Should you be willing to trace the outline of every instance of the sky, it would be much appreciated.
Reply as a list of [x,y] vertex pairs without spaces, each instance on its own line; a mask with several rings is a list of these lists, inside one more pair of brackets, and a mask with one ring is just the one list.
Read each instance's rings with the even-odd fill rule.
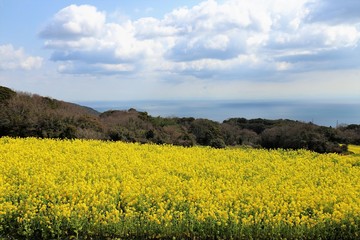
[[144,0],[134,1],[116,0],[98,1],[38,0],[34,1],[14,0],[0,0],[0,85],[19,91],[34,93],[67,101],[82,101],[180,100],[244,100],[248,101],[297,100],[351,103],[360,103],[360,0],[249,0],[195,1]]

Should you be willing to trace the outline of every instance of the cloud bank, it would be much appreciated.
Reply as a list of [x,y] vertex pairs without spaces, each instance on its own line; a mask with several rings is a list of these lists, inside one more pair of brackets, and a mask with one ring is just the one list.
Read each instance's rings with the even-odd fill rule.
[[19,69],[26,70],[31,70],[36,69],[41,67],[43,60],[41,57],[29,56],[26,54],[22,48],[16,49],[10,44],[5,44],[7,45],[0,45],[0,70],[15,70]]
[[[111,13],[107,13],[89,5],[71,5],[58,11],[39,34],[44,40],[44,46],[52,51],[51,60],[58,62],[58,71],[62,73],[81,74],[142,74],[155,73],[171,75],[188,75],[200,78],[216,78],[220,76],[224,79],[239,79],[286,72],[307,72],[315,69],[354,68],[359,61],[356,56],[360,53],[358,45],[360,37],[360,5],[358,1],[348,0],[344,1],[300,0],[287,1],[283,0],[242,0],[230,0],[220,2],[209,0],[190,8],[186,7],[175,9],[160,19],[148,17],[135,20],[124,20],[120,22],[111,22],[108,17]],[[355,61],[344,61],[345,57]]]

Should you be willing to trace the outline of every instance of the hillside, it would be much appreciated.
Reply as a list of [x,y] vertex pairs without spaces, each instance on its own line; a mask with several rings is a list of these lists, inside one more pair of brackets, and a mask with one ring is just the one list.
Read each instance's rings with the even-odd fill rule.
[[[228,146],[245,146],[269,148],[276,148],[307,149],[322,153],[327,152],[342,152],[347,151],[347,144],[360,144],[360,125],[353,124],[336,128],[318,126],[314,124],[285,119],[273,120],[259,119],[231,118],[220,123],[206,119],[184,118],[171,117],[167,118],[150,116],[145,112],[140,112],[134,109],[110,111],[100,113],[93,109],[75,104],[37,95],[17,92],[5,87],[0,87],[0,136],[53,138],[70,139],[74,138],[85,139],[92,139],[161,144],[169,144],[185,146],[201,145],[222,148]],[[340,143],[345,144],[340,147]]]

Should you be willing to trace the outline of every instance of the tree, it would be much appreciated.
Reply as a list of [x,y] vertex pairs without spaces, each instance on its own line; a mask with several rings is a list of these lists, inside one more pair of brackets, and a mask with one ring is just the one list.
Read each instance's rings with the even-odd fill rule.
[[194,121],[193,121],[190,127],[190,131],[196,138],[196,142],[201,145],[210,146],[211,146],[212,141],[219,138],[222,139],[221,133],[220,130],[220,124],[216,122],[210,120],[204,119],[198,119]]
[[1,86],[0,87],[0,103],[2,103],[9,99],[10,99],[16,95],[16,92],[15,92],[9,88]]

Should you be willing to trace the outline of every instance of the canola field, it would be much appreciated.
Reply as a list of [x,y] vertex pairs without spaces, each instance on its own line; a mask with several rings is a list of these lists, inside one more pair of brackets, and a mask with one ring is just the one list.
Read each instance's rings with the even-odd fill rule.
[[319,154],[303,150],[215,149],[204,147],[187,148],[164,145],[144,145],[128,143],[77,140],[19,139],[0,137],[0,239],[189,239],[360,239],[360,159],[358,155]]
[[360,154],[360,146],[354,145],[349,145],[348,148],[349,151],[355,153],[356,154]]

